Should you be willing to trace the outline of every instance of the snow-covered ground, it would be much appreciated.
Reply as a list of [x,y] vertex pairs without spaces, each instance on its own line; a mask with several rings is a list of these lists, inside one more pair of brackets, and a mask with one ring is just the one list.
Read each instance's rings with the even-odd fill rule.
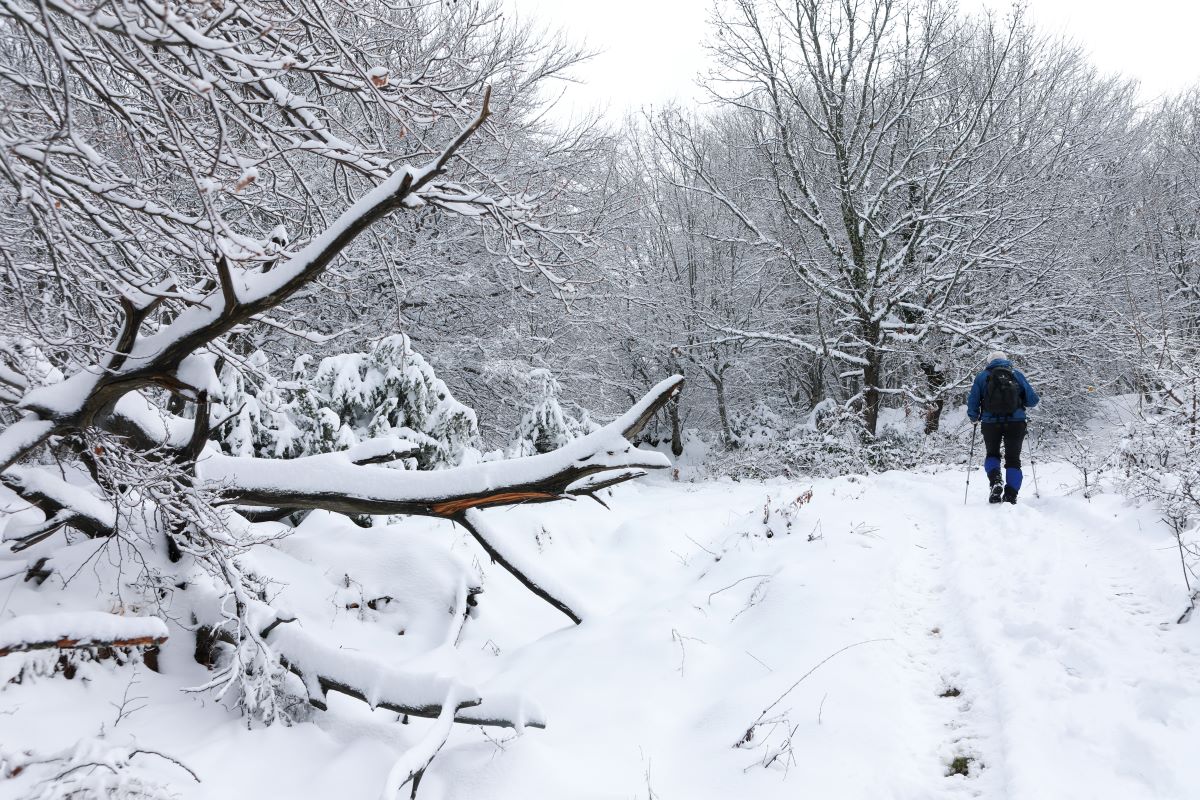
[[[553,575],[584,603],[586,621],[577,627],[487,563],[478,617],[468,620],[458,649],[437,651],[446,668],[488,691],[519,690],[536,701],[547,718],[546,730],[457,729],[420,784],[424,800],[498,800],[512,798],[957,798],[1192,798],[1200,796],[1200,763],[1192,752],[1200,721],[1200,622],[1175,625],[1187,602],[1174,541],[1151,510],[1107,493],[1086,500],[1075,490],[1079,474],[1067,464],[1039,464],[1040,500],[1029,482],[1020,506],[988,506],[977,474],[969,506],[963,504],[963,472],[949,469],[783,483],[675,483],[663,476],[615,490],[606,510],[588,500],[485,512],[511,549]],[[395,714],[336,697],[308,723],[255,730],[206,695],[180,692],[207,679],[174,627],[156,674],[144,666],[84,665],[75,679],[30,677],[0,689],[0,751],[52,752],[103,732],[107,743],[138,743],[176,758],[200,776],[199,784],[166,760],[146,764],[147,771],[185,798],[375,798],[399,753],[435,724],[430,719],[399,723]],[[332,548],[330,526],[310,525],[255,557],[294,578],[276,597],[313,615],[323,605],[347,613],[340,569],[352,563],[361,583],[420,580],[403,572],[404,552],[443,546],[447,567],[486,558],[451,526],[412,520],[387,533],[340,527],[343,544]],[[29,606],[37,591],[16,577],[0,580],[0,623]],[[21,775],[0,780],[0,797],[16,797],[31,788]],[[435,646],[441,631],[413,629],[409,635]],[[10,678],[17,655],[0,659],[0,681]],[[404,644],[389,644],[385,656],[405,658]],[[338,567],[319,565],[340,550]]]

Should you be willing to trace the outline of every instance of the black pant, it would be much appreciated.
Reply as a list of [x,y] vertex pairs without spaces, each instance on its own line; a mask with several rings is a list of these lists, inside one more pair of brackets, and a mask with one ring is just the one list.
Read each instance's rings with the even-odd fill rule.
[[990,473],[1000,468],[1001,444],[1004,450],[1004,465],[1005,469],[1020,470],[1021,465],[1020,458],[1023,441],[1027,430],[1027,422],[1022,420],[1003,422],[983,422],[980,426],[986,450],[985,470]]

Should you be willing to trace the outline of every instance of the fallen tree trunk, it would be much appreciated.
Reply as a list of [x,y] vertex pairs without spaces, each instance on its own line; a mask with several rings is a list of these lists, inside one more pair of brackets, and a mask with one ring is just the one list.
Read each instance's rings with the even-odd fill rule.
[[46,649],[76,649],[98,647],[147,647],[161,645],[167,640],[168,634],[165,624],[156,617],[127,617],[99,612],[77,612],[24,615],[0,624],[0,657],[15,653]]
[[[457,698],[454,720],[461,723],[515,728],[526,727],[545,728],[545,721],[536,709],[526,710],[518,698],[500,697],[491,698],[486,712],[472,715],[469,710],[485,701],[481,693],[447,678],[425,674],[407,673],[371,656],[330,647],[295,625],[278,625],[264,638],[279,655],[282,663],[305,683],[311,705],[323,710],[327,708],[325,697],[328,692],[336,692],[360,700],[372,708],[381,708],[415,717],[436,718],[444,714],[443,699],[451,693]],[[506,700],[515,704],[515,709],[500,708]]]
[[197,475],[204,485],[221,493],[231,505],[328,510],[348,514],[396,514],[459,518],[469,509],[508,504],[552,501],[573,495],[594,495],[600,488],[644,475],[644,470],[669,467],[670,461],[659,452],[639,450],[629,441],[666,402],[680,391],[683,378],[676,376],[658,383],[643,399],[615,421],[550,453],[429,472],[405,471],[353,463],[343,452],[284,460],[207,455],[197,462]]
[[[457,699],[453,720],[461,724],[520,729],[529,727],[542,729],[546,727],[545,715],[536,705],[519,696],[503,693],[484,695],[449,678],[437,675],[406,672],[369,655],[339,648],[325,643],[290,620],[275,619],[259,635],[279,655],[281,664],[304,682],[312,706],[327,711],[327,693],[334,692],[362,701],[372,708],[380,708],[415,717],[437,718],[444,713],[443,699],[452,692]],[[212,637],[227,644],[237,645],[233,637],[228,631],[207,629]]]

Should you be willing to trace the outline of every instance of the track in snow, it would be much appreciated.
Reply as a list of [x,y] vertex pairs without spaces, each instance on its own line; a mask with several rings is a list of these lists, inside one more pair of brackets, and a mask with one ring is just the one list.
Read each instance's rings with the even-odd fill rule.
[[1118,497],[1102,496],[1089,503],[1079,498],[1050,497],[1000,509],[948,508],[945,541],[950,575],[947,599],[957,608],[989,673],[999,737],[1007,772],[1003,790],[994,796],[1008,798],[1192,798],[1200,796],[1200,771],[1189,751],[1200,717],[1200,675],[1195,628],[1174,625],[1185,598],[1181,580],[1172,574],[1163,536],[1147,535],[1154,518],[1132,512]]

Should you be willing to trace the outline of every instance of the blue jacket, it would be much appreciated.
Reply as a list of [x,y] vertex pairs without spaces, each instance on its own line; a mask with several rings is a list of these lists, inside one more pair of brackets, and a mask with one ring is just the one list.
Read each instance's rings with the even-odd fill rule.
[[[1039,396],[1022,373],[1012,368],[1011,360],[999,359],[993,361],[975,377],[967,402],[968,417],[974,422],[981,421],[987,423],[1011,421],[1024,421],[1026,417],[1025,409],[1034,407],[1041,401]],[[1011,417],[1002,417],[982,412],[981,404],[985,387],[990,370],[998,365],[1010,368],[1022,390],[1022,405]]]

